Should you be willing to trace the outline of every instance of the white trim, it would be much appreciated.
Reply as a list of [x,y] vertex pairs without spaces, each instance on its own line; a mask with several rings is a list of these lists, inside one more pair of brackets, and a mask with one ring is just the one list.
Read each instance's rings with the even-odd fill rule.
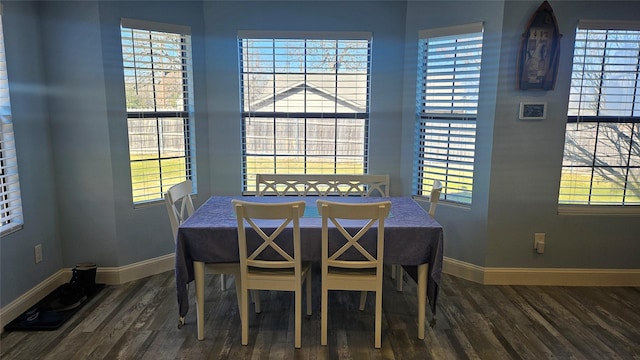
[[65,271],[62,269],[57,272],[7,305],[0,309],[0,325],[4,332],[4,326],[24,312],[54,290],[67,281],[67,280],[64,276]]
[[[459,203],[448,200],[443,200],[441,199],[438,204],[438,206],[444,206],[468,212],[471,210],[471,205],[467,204]],[[429,196],[416,195],[412,195],[412,199],[419,203],[422,203],[428,205],[430,204]]]
[[[488,285],[542,285],[565,286],[640,286],[640,269],[573,269],[551,268],[487,268],[451,258],[445,257],[443,267],[445,273],[478,283]],[[104,268],[99,266],[97,271],[96,282],[111,285],[117,285],[154,275],[174,269],[175,259],[174,253],[120,267]],[[61,285],[67,282],[71,275],[71,268],[60,270],[12,302],[0,309],[0,324],[2,328],[11,321]]]
[[457,277],[478,283],[483,284],[484,282],[484,270],[482,267],[455,259],[446,257],[444,257],[443,266],[443,272]]
[[640,215],[640,206],[636,205],[629,205],[627,206],[619,205],[558,205],[558,215],[598,215],[603,216],[607,215],[628,216],[636,216]]
[[326,31],[271,31],[249,30],[239,30],[237,36],[241,39],[303,39],[326,40],[372,40],[372,32],[360,32]]
[[[104,283],[108,285],[120,285],[125,283],[171,270],[175,269],[175,254],[171,254],[166,255],[132,264],[121,267],[98,267],[96,277],[96,283]],[[45,280],[10,303],[0,309],[0,326],[4,332],[4,326],[49,294],[61,285],[67,283],[71,277],[72,272],[71,268],[65,268],[58,271]]]
[[563,286],[631,286],[635,287],[640,286],[640,269],[606,269],[548,268],[532,269],[510,268],[490,268],[485,270],[485,280],[484,284],[491,285],[540,285]]
[[121,18],[121,26],[126,28],[142,30],[154,31],[172,33],[180,34],[185,35],[191,35],[191,28],[188,26],[173,24],[169,24],[135,19]]
[[581,29],[600,30],[640,30],[640,21],[609,20],[588,20],[582,19],[578,21],[577,27]]
[[175,254],[171,253],[163,256],[119,267],[98,268],[96,279],[96,282],[100,283],[104,283],[108,285],[118,285],[133,281],[174,269],[175,267]]
[[486,268],[451,258],[445,257],[443,267],[445,273],[486,285],[518,285],[571,286],[630,286],[635,287],[640,286],[640,269],[591,269],[569,268]]
[[459,35],[472,33],[483,32],[483,22],[478,22],[469,24],[438,28],[419,30],[419,38],[423,39],[428,38]]

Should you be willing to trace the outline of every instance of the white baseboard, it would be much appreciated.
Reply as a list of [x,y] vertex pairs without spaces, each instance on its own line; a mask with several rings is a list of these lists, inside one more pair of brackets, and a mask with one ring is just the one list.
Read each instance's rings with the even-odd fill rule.
[[96,279],[96,283],[104,283],[108,285],[117,285],[122,284],[175,269],[175,254],[169,254],[167,255],[119,267],[99,267],[97,272]]
[[460,278],[472,281],[477,283],[484,284],[484,268],[473,264],[461,261],[451,258],[445,257],[443,263],[443,272]]
[[7,305],[0,309],[0,324],[2,328],[4,332],[4,326],[20,315],[61,285],[68,281],[64,275],[64,270],[61,269],[57,272]]
[[[118,285],[171,270],[175,269],[175,256],[173,253],[163,256],[120,267],[98,267],[96,275],[96,282],[111,285]],[[4,332],[4,326],[34,305],[61,285],[67,283],[71,277],[72,268],[65,268],[60,270],[24,294],[0,309],[0,327]]]
[[627,286],[636,287],[640,286],[640,269],[589,269],[567,268],[486,268],[454,259],[445,257],[443,267],[444,272],[464,279],[487,285],[538,285],[561,286]]
[[[478,283],[488,285],[544,285],[567,286],[640,286],[640,269],[574,269],[552,268],[487,268],[450,258],[445,257],[443,267],[445,273]],[[163,256],[120,267],[98,267],[96,278],[96,283],[104,283],[108,285],[119,285],[174,269],[174,253]],[[65,268],[60,270],[12,302],[0,309],[0,325],[2,329],[7,324],[61,285],[67,282],[71,276],[71,268]]]

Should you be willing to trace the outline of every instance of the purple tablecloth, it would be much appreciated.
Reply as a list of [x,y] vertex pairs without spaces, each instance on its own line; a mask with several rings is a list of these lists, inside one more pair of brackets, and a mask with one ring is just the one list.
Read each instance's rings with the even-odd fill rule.
[[[321,247],[321,219],[315,210],[317,197],[260,197],[250,196],[242,197],[214,196],[209,199],[186,221],[180,226],[177,237],[175,269],[177,293],[180,316],[186,316],[189,306],[187,284],[194,280],[193,260],[209,263],[239,262],[239,253],[237,239],[237,222],[231,203],[234,198],[258,202],[285,202],[302,200],[306,202],[307,211],[300,222],[303,261],[320,261]],[[385,221],[385,239],[384,262],[390,264],[398,264],[408,267],[428,263],[427,294],[432,311],[435,315],[437,295],[441,277],[443,256],[443,228],[422,207],[409,197],[392,197],[388,198],[374,197],[324,197],[323,199],[345,202],[374,202],[388,200],[392,201],[391,214]]]

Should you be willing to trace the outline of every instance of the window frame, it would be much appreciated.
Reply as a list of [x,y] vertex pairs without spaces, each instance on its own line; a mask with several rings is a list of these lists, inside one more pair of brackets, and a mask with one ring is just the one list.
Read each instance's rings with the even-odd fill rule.
[[[151,54],[150,68],[127,66],[126,55],[132,56],[135,65],[136,57],[144,64],[144,55],[133,52],[125,54],[125,40],[123,36],[121,43],[123,54],[123,68],[125,76],[125,100],[127,96],[127,69],[135,73],[150,69],[153,88],[150,92],[154,102],[154,109],[132,109],[126,108],[129,152],[130,178],[132,189],[131,195],[134,208],[163,201],[165,192],[173,185],[186,180],[191,180],[193,184],[192,195],[197,192],[195,151],[193,69],[192,56],[191,29],[187,26],[146,21],[142,20],[121,18],[121,35],[126,31],[137,32],[149,32],[149,49],[163,42],[158,39],[155,43],[151,38],[151,34],[160,35],[180,36],[180,54],[173,56],[168,55],[173,49],[167,47],[162,55],[167,59],[179,60],[181,65],[180,69],[182,94],[174,109],[166,108],[166,104],[158,106],[157,103],[162,102],[164,93],[155,90],[158,83],[155,75],[156,67],[163,65],[160,55],[156,61]],[[154,146],[157,151],[154,155],[139,159],[133,159],[134,143],[146,141],[141,139],[150,134],[156,137]],[[158,176],[158,180],[151,180],[150,192],[137,196],[138,191],[146,191],[146,181],[138,182],[133,179],[141,173],[147,176],[146,169],[133,170],[139,164],[158,162],[152,173]],[[180,142],[177,155],[169,155],[168,144],[177,135]],[[143,119],[153,121],[152,126],[145,126],[153,131],[144,133],[145,125],[135,126],[135,122]],[[172,170],[167,163],[177,161],[178,170]],[[139,151],[145,152],[145,147],[141,145]],[[140,86],[136,79],[133,86]],[[179,126],[182,130],[170,130]]]
[[[602,50],[602,54],[590,53],[589,49],[596,40],[592,35],[605,34],[604,41],[610,44],[618,42],[615,37],[628,30],[636,31],[637,45],[631,50],[640,51],[640,22],[609,22],[586,20],[580,20],[576,28],[570,91],[568,95],[567,121],[558,195],[558,213],[564,215],[598,215],[602,214],[617,215],[640,214],[640,202],[626,202],[627,192],[629,185],[628,179],[630,170],[635,168],[640,173],[640,158],[634,158],[638,165],[633,165],[633,143],[640,140],[640,108],[633,106],[640,104],[640,85],[637,80],[640,73],[640,59],[636,58],[635,63],[629,66],[635,66],[635,86],[627,86],[619,89],[629,89],[634,93],[630,101],[622,103],[607,101],[607,96],[615,96],[611,89],[618,88],[610,83],[617,73],[622,73],[622,69],[616,71],[611,61],[619,56],[606,53],[612,48],[599,46]],[[607,146],[599,141],[613,124],[630,125],[628,153],[620,153],[621,158],[627,157],[626,165],[615,165],[606,162],[601,166],[597,165],[606,154],[601,154],[598,147]],[[598,185],[599,172],[607,169],[619,169],[625,173],[624,187],[617,189],[623,193],[620,202],[597,201],[605,189]],[[580,188],[578,180],[572,179],[564,180],[565,177],[578,176],[579,168],[590,172],[589,187],[586,201],[578,199],[586,195],[575,194]],[[582,131],[589,133],[591,126],[595,127],[592,150],[576,143],[580,140],[578,133]],[[574,155],[573,148],[582,148],[591,155],[588,166],[585,158],[582,165]],[[592,87],[583,83],[596,81],[599,95],[595,101],[589,91]],[[598,76],[589,82],[589,74],[595,74]],[[592,59],[601,59],[599,65],[590,61]],[[599,71],[589,68],[589,64],[599,67]],[[573,199],[562,200],[571,195]],[[615,107],[607,108],[610,104]],[[617,110],[614,103],[618,103]],[[625,105],[631,108],[625,109]]]
[[[368,170],[370,111],[370,93],[372,33],[366,32],[324,32],[258,31],[240,30],[238,36],[240,104],[242,173],[242,194],[252,194],[255,190],[255,173],[285,173],[306,174],[326,173],[339,174],[366,174]],[[294,62],[290,53],[281,51],[287,51],[287,44],[304,43],[304,53],[298,55],[302,64],[308,64],[312,56],[307,51],[311,43],[326,42],[335,42],[335,56],[341,56],[341,46],[350,42],[366,41],[366,84],[363,88],[366,92],[361,108],[341,99],[339,92],[341,88],[339,76],[356,74],[347,72],[335,67],[333,72],[315,72],[305,65],[303,71],[288,70],[283,64],[290,64]],[[278,98],[282,93],[275,87],[279,76],[289,76],[303,79],[298,86],[304,97],[301,110],[292,110],[287,106],[285,110],[278,103]],[[302,151],[287,152],[278,142],[278,128],[287,124],[300,127],[303,136],[300,137]],[[248,146],[249,124],[252,120],[262,121],[265,128],[273,128],[263,135],[270,138],[264,141],[273,144],[269,154],[265,149],[254,149],[252,154]],[[313,153],[310,149],[314,140],[321,142],[323,138],[314,139],[311,129],[328,125],[334,132],[334,152],[330,154]],[[263,98],[273,109],[260,108],[257,102],[247,101],[249,94],[258,87],[251,88],[252,76],[272,76],[273,89],[269,89]],[[349,129],[361,132],[363,137],[357,141],[363,147],[354,155],[340,154],[336,147],[342,143],[337,129]],[[262,49],[268,49],[273,59],[264,60],[268,65],[253,64],[257,60],[245,59],[246,53],[258,47],[248,47],[244,45],[260,42],[265,43],[270,41],[272,45]],[[310,110],[312,103],[310,99],[313,93],[333,97],[334,111],[323,108]],[[335,76],[335,89],[333,93],[324,92],[322,86],[313,87],[309,79],[315,76]],[[323,165],[315,166],[310,159],[325,159],[333,157],[331,169]],[[349,168],[340,168],[340,157],[360,160],[343,164],[359,164]],[[297,158],[292,167],[283,166],[279,162],[286,158]],[[262,171],[257,159],[262,158],[268,161]],[[351,111],[337,111],[341,105],[351,107]],[[284,57],[284,61],[279,65],[276,57]],[[363,55],[358,53],[354,58],[359,58]],[[363,64],[360,60],[352,63]],[[322,46],[314,49],[327,49]],[[357,51],[365,48],[353,48]],[[260,53],[253,58],[259,58]],[[291,90],[297,87],[292,85]]]
[[0,235],[5,236],[22,229],[24,225],[23,211],[22,206],[16,149],[13,129],[12,114],[10,100],[8,74],[6,60],[4,38],[2,4],[0,4]]
[[[412,192],[415,197],[429,198],[433,181],[439,180],[443,185],[441,201],[468,208],[472,206],[477,114],[480,94],[482,55],[484,44],[484,24],[480,22],[468,24],[419,31],[418,48],[418,64],[416,91],[416,117],[414,139],[414,160]],[[461,56],[462,62],[446,65],[441,59],[450,54]],[[446,51],[438,48],[437,44],[442,42],[452,47],[451,39],[455,45],[454,50]],[[468,41],[473,44],[472,52],[468,53],[464,45],[458,46],[460,41]],[[436,44],[434,53],[428,54],[429,42]],[[452,82],[449,86],[441,85],[446,82]],[[445,71],[438,78],[438,71]],[[456,76],[465,73],[460,79]],[[443,78],[449,74],[452,78]]]

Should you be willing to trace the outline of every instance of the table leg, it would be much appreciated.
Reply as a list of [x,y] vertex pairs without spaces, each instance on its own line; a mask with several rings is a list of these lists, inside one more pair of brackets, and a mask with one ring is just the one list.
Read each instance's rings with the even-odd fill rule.
[[205,266],[204,262],[194,261],[194,275],[196,298],[197,322],[197,336],[198,340],[204,340],[204,286]]
[[428,264],[423,264],[418,266],[418,328],[418,338],[422,340],[425,336],[425,320],[427,297],[427,284]]

